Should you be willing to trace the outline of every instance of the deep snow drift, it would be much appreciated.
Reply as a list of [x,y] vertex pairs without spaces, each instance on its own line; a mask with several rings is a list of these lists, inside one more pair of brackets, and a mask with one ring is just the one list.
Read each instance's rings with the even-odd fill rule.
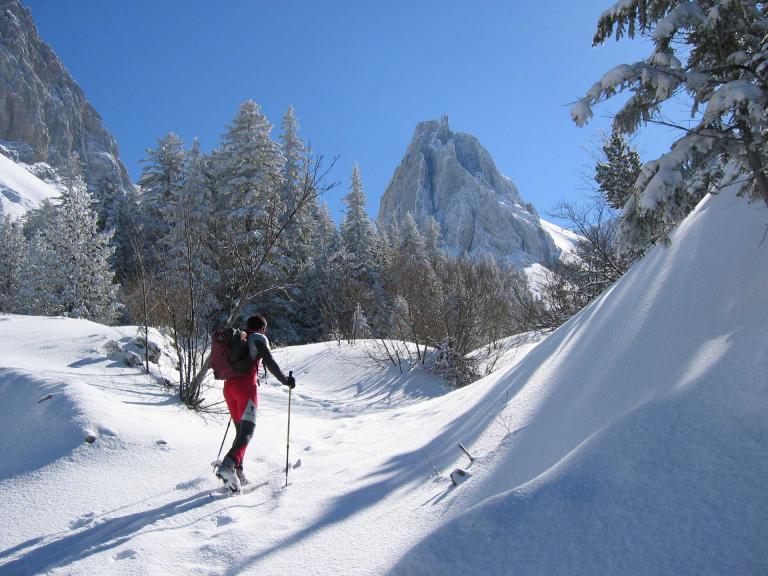
[[[244,496],[212,499],[208,494],[217,487],[209,466],[221,443],[227,418],[190,414],[161,385],[104,351],[107,340],[129,341],[134,328],[110,328],[79,320],[0,316],[0,510],[5,528],[0,534],[0,574],[383,574],[609,574],[768,574],[768,497],[763,486],[768,475],[768,386],[765,376],[768,359],[768,243],[761,243],[768,217],[765,207],[723,195],[705,200],[673,236],[671,247],[656,249],[602,297],[546,339],[507,355],[499,371],[453,393],[419,370],[403,377],[395,367],[374,366],[359,348],[331,343],[276,350],[276,360],[298,378],[293,394],[289,486],[284,488],[287,391],[271,378],[261,386],[256,437],[246,457],[246,472],[263,486]],[[471,474],[455,488],[447,476],[458,465]],[[456,446],[461,441],[476,459],[472,465]],[[171,376],[169,361],[152,370]],[[220,399],[220,386],[210,391],[211,401]]]
[[474,448],[487,456],[470,485],[462,485],[456,498],[475,506],[444,525],[415,547],[400,563],[395,573],[486,574],[768,574],[768,496],[766,492],[768,431],[768,244],[763,241],[768,212],[763,205],[748,205],[744,199],[725,195],[707,198],[673,235],[670,248],[656,248],[603,296],[553,334],[502,380],[510,399],[501,415],[511,430],[520,431],[498,444],[496,434],[484,434]]

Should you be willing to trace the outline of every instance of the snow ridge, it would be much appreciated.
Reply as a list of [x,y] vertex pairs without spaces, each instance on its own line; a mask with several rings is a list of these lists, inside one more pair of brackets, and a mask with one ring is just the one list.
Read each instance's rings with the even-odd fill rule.
[[606,293],[544,341],[489,393],[498,398],[502,388],[510,399],[498,417],[507,423],[501,432],[489,428],[475,444],[474,451],[490,455],[471,483],[456,491],[456,503],[470,509],[445,523],[401,560],[393,574],[463,574],[481,567],[484,574],[756,574],[768,571],[768,555],[763,544],[768,535],[768,498],[761,486],[768,472],[768,462],[760,457],[768,437],[768,395],[763,374],[768,358],[768,299],[762,289],[768,283],[765,247],[761,240],[768,213],[764,206],[751,206],[731,192],[706,198],[673,235],[670,248],[657,247]]

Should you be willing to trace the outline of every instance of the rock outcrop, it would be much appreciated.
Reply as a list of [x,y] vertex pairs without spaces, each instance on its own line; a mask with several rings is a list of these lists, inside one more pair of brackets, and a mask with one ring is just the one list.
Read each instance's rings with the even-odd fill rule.
[[[52,49],[40,39],[28,8],[23,7],[18,0],[0,0],[0,138],[8,143],[24,143],[30,148],[26,157],[14,159],[27,164],[43,162],[55,168],[62,166],[72,152],[78,153],[84,165],[86,181],[94,194],[108,179],[111,187],[127,191],[133,186],[123,164],[119,159],[117,146],[113,138],[103,126],[100,117]],[[24,149],[16,145],[16,150]]]
[[491,156],[475,137],[464,133],[455,133],[450,130],[447,117],[443,116],[442,120],[423,122],[417,125],[413,138],[400,165],[396,170],[382,198],[377,219],[384,226],[396,220],[400,223],[409,211],[421,227],[432,216],[439,223],[445,248],[456,257],[466,253],[472,258],[493,257],[500,263],[523,267],[537,262],[547,266],[555,260],[559,252],[549,234],[543,229],[534,207],[523,202],[513,182],[499,173]]

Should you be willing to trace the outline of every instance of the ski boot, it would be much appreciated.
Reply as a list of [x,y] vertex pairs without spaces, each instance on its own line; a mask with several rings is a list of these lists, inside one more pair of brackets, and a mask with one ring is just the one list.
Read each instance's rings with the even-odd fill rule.
[[241,486],[246,486],[250,484],[250,483],[248,479],[244,473],[242,464],[238,466],[236,466],[235,471],[238,479],[239,479]]
[[239,492],[241,488],[241,483],[237,473],[236,472],[236,462],[230,457],[227,455],[219,466],[216,472],[216,476],[222,480],[229,491],[235,493]]

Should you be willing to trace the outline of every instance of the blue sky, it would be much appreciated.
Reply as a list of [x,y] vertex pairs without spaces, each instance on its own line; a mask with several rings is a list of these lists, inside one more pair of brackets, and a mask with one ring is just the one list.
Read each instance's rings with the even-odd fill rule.
[[[242,101],[250,98],[258,102],[279,133],[280,118],[290,104],[295,107],[303,136],[326,158],[339,157],[331,178],[340,185],[326,197],[335,219],[340,219],[354,161],[360,164],[370,215],[376,216],[381,195],[404,153],[417,122],[448,114],[452,130],[472,133],[489,150],[501,171],[516,183],[522,196],[544,214],[561,200],[574,201],[586,195],[584,176],[592,170],[595,129],[609,127],[607,117],[618,104],[603,105],[587,128],[577,128],[569,119],[569,105],[612,66],[648,56],[648,46],[624,40],[592,49],[591,41],[599,14],[613,3],[609,0],[532,2],[498,1],[262,1],[134,0],[127,2],[96,0],[21,0],[30,7],[42,39],[51,45],[84,91],[119,144],[121,156],[134,180],[138,179],[145,150],[171,130],[190,142],[197,136],[206,152],[216,146]],[[668,147],[673,135],[656,130],[635,140],[644,159],[650,159]]]

